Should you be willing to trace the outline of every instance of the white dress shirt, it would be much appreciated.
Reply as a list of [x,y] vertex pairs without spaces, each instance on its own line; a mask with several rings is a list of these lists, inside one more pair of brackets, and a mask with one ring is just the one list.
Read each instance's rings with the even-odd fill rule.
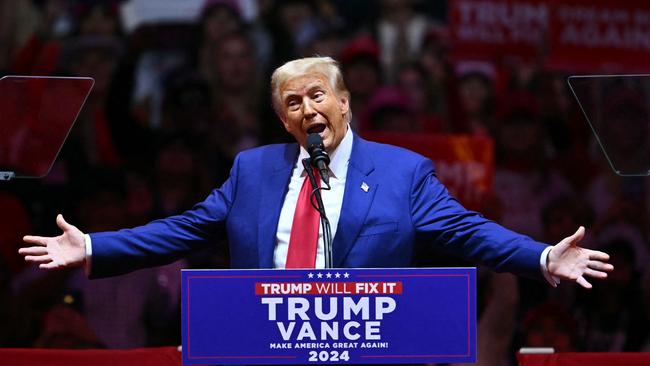
[[[332,239],[335,237],[341,210],[349,161],[352,149],[353,137],[350,126],[348,126],[346,134],[339,145],[330,156],[330,181],[331,190],[321,190],[322,199],[326,214],[331,226]],[[305,170],[302,164],[302,160],[309,157],[308,152],[301,146],[299,156],[294,166],[288,189],[280,215],[276,237],[276,245],[273,258],[274,268],[285,268],[292,224],[299,193],[302,187],[306,174]],[[319,224],[319,233],[315,268],[324,268],[325,264],[323,231]],[[325,185],[321,181],[321,186]]]

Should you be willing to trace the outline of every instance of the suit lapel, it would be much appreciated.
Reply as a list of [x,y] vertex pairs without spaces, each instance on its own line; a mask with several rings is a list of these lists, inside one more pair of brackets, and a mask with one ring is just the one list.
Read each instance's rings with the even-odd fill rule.
[[346,180],[344,197],[337,229],[336,235],[333,241],[333,262],[334,267],[340,267],[355,243],[367,215],[378,186],[377,182],[368,175],[375,169],[370,154],[366,152],[367,142],[360,138],[355,134]]
[[269,156],[267,161],[271,162],[271,166],[266,169],[260,169],[266,173],[265,181],[261,181],[260,188],[261,192],[258,222],[258,246],[259,268],[273,268],[273,255],[276,242],[277,229],[279,218],[283,203],[288,187],[293,167],[297,158],[299,150],[297,144],[287,144],[281,156]]

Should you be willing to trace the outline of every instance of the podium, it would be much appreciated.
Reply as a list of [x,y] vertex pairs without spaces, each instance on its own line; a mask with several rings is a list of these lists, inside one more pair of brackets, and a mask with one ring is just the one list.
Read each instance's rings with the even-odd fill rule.
[[183,364],[331,364],[476,362],[476,268],[409,268],[405,269],[319,269],[297,270],[182,270],[182,314]]
[[15,178],[39,178],[47,175],[74,123],[94,84],[93,78],[75,77],[4,76],[0,80],[0,180],[9,180]]

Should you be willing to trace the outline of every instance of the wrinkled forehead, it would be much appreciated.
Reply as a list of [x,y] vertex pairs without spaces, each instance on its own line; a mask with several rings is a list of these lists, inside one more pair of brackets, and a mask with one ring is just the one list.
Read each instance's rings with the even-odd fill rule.
[[329,84],[327,77],[320,73],[309,73],[301,75],[293,76],[284,81],[280,86],[280,95],[283,100],[289,95],[303,95],[317,89],[322,89],[331,90],[332,88]]

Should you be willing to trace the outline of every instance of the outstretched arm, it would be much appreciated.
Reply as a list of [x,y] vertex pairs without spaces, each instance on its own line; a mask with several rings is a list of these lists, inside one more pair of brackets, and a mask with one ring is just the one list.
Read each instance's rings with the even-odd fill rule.
[[590,277],[599,279],[603,279],[607,277],[607,272],[611,272],[614,268],[612,264],[606,263],[609,259],[609,255],[603,252],[583,248],[576,245],[583,239],[585,232],[584,227],[580,226],[574,234],[564,239],[554,246],[550,251],[547,258],[547,267],[550,274],[561,279],[576,282],[585,288],[592,288],[592,286],[584,277]]
[[66,222],[62,215],[58,214],[56,221],[58,226],[63,230],[62,234],[56,237],[26,236],[23,239],[26,243],[34,245],[29,247],[20,248],[18,253],[24,256],[26,261],[38,264],[40,269],[57,269],[82,266],[86,260],[86,254],[84,234],[76,227]]

